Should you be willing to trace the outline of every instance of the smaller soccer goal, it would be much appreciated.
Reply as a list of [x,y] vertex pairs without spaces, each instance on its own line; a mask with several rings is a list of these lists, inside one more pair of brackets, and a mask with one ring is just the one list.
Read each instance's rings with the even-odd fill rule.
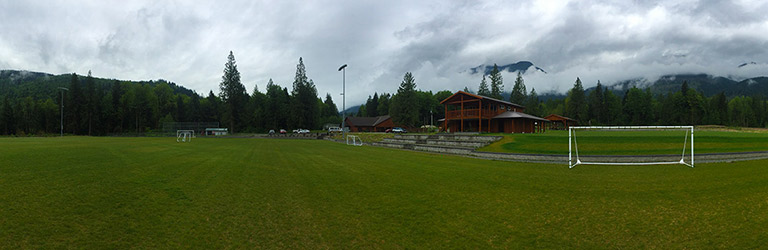
[[568,159],[569,169],[579,165],[650,165],[679,164],[694,168],[694,126],[576,126],[569,128],[568,141],[569,152]]
[[353,135],[347,135],[346,140],[346,144],[348,145],[361,146],[363,145],[363,141],[357,136]]
[[194,130],[177,130],[177,142],[191,142],[191,138],[194,137]]

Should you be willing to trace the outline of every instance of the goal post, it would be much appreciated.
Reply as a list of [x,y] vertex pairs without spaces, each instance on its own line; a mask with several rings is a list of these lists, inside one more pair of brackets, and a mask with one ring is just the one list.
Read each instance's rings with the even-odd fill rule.
[[[694,126],[575,126],[568,129],[568,145],[569,149],[568,158],[569,169],[579,165],[650,165],[679,164],[694,167]],[[590,146],[587,151],[593,155],[580,154],[579,147],[580,140]],[[621,152],[629,152],[633,153],[639,151],[653,152],[657,154],[621,155]],[[653,141],[639,141],[633,145],[632,141],[620,141],[634,139],[648,137]],[[669,132],[654,134],[644,131],[681,131],[684,133]],[[612,136],[611,132],[625,132],[620,136]],[[590,140],[577,136],[585,133]],[[674,151],[678,152],[676,157]]]
[[177,137],[176,142],[191,142],[191,138],[195,136],[194,130],[177,130],[176,137]]
[[347,145],[362,146],[363,144],[363,143],[362,139],[357,136],[353,135],[347,135],[346,139],[346,143]]

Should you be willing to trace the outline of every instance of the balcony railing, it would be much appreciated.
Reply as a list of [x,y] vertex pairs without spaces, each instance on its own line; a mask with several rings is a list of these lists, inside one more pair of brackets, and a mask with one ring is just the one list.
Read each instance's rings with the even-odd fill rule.
[[447,120],[448,119],[471,118],[480,118],[480,114],[482,113],[482,118],[490,118],[495,116],[499,114],[498,113],[497,111],[490,110],[470,109],[465,109],[463,110],[456,110],[448,111],[446,115]]

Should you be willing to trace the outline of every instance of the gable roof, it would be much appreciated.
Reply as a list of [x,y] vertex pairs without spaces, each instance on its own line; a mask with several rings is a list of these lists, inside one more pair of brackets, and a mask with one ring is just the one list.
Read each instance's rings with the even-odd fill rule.
[[346,117],[347,121],[346,123],[349,125],[356,126],[361,126],[374,127],[387,120],[391,119],[392,118],[388,115],[383,115],[385,116],[369,117]]
[[513,111],[507,111],[505,112],[493,117],[492,119],[501,119],[505,118],[512,119],[517,119],[522,118],[535,120],[547,122],[551,122],[549,120],[531,115],[525,113]]
[[551,114],[543,118],[551,121],[556,120],[563,120],[576,121],[576,120],[566,117],[555,114]]
[[473,97],[478,99],[482,99],[489,100],[491,101],[509,105],[518,107],[522,108],[526,108],[524,106],[506,101],[501,100],[481,95],[474,94],[462,91],[459,91],[440,102],[440,104],[445,104],[443,103],[451,99],[455,96],[461,94]]

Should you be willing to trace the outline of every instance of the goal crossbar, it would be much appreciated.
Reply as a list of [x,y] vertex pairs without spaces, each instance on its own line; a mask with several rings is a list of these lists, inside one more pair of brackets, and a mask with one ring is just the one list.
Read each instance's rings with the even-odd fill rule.
[[[694,126],[574,126],[569,128],[569,163],[569,168],[572,168],[578,165],[668,165],[679,164],[694,168]],[[575,137],[575,130],[647,130],[664,130],[668,129],[677,130],[689,130],[691,142],[690,155],[691,163],[686,163],[684,160],[687,149],[688,133],[685,136],[681,158],[679,161],[638,162],[597,162],[581,161],[578,154],[578,144]],[[575,163],[573,163],[574,158],[573,150],[575,147]]]

